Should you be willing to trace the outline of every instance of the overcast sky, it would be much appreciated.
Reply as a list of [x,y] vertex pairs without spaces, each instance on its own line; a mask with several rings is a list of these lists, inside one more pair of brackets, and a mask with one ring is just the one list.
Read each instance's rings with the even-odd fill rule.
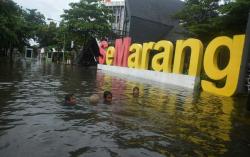
[[[69,9],[69,8],[68,4],[72,2],[79,2],[79,0],[12,0],[15,2],[20,6],[21,6],[24,8],[32,9],[36,9],[40,12],[45,15],[46,19],[49,18],[54,19],[58,21],[60,21],[60,15],[64,13],[63,10],[65,9]],[[112,1],[116,1],[118,0],[114,0]]]
[[21,6],[24,8],[32,9],[36,9],[44,15],[46,19],[49,18],[54,19],[60,21],[60,15],[63,14],[63,9],[68,9],[69,7],[69,5],[68,4],[72,2],[79,2],[79,0],[12,0],[15,2],[20,6]]
[[23,7],[24,8],[32,9],[36,9],[40,12],[45,15],[46,19],[49,18],[54,19],[60,21],[60,15],[64,13],[63,10],[63,9],[67,9],[69,8],[68,4],[72,2],[79,2],[79,0],[14,0],[18,5]]

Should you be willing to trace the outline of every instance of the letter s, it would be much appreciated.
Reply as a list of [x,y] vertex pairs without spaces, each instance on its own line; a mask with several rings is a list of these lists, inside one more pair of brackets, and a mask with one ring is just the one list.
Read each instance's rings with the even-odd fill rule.
[[99,57],[99,63],[101,64],[105,64],[106,58],[106,48],[108,48],[108,42],[106,41],[102,41],[99,47],[100,56]]

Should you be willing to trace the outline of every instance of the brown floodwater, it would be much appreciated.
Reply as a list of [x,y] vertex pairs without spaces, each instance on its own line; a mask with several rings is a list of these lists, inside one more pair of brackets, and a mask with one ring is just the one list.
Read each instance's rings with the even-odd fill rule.
[[[247,109],[246,96],[230,97],[218,96],[203,92],[193,92],[187,89],[166,85],[159,84],[152,82],[92,69],[26,60],[21,59],[11,63],[5,58],[0,58],[0,157],[82,157],[160,157],[164,156],[175,157],[218,157],[235,156],[246,157],[250,155],[250,113]],[[101,102],[96,106],[90,105],[87,98],[92,94],[97,94],[101,97],[104,90],[110,90],[113,94],[113,100],[112,105],[105,105]],[[68,106],[64,104],[64,96],[73,92],[77,101],[77,106]],[[140,97],[133,99],[132,90],[133,86],[138,86],[140,90]]]

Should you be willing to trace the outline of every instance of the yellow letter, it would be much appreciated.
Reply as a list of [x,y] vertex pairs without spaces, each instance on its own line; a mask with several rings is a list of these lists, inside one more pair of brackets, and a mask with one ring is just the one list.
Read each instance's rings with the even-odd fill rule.
[[155,55],[154,56],[152,60],[152,69],[156,71],[171,72],[172,65],[173,49],[173,44],[169,41],[161,40],[163,41],[159,41],[154,47],[154,50],[161,51],[163,51],[162,52]]
[[139,69],[140,67],[141,61],[142,45],[140,44],[135,44],[131,45],[129,50],[131,54],[129,55],[128,60],[128,67],[131,68],[135,68]]
[[142,58],[141,63],[141,67],[139,68],[146,70],[148,70],[149,56],[150,51],[153,49],[155,43],[154,42],[150,42],[148,43],[143,43]]
[[199,76],[200,74],[202,62],[203,52],[203,45],[200,40],[196,39],[189,39],[185,41],[181,40],[177,40],[176,47],[175,55],[174,59],[174,63],[173,72],[178,74],[183,73],[183,68],[184,64],[185,54],[184,48],[189,47],[191,48],[191,56],[189,66],[188,75],[195,76]]
[[[228,37],[218,37],[211,41],[206,50],[204,58],[204,69],[208,77],[213,80],[222,80],[223,78],[227,78],[226,79],[224,87],[220,88],[216,87],[212,82],[208,81],[202,80],[201,84],[204,91],[210,92],[215,94],[227,96],[231,96],[234,95],[237,89],[239,74],[241,63],[242,58],[245,35],[237,35],[232,39]],[[221,70],[218,67],[217,60],[218,62],[218,51],[216,51],[220,46],[225,46],[229,48],[230,57],[229,62],[226,68]]]
[[106,64],[108,65],[112,65],[113,63],[114,56],[115,50],[115,48],[113,47],[109,47],[106,52]]

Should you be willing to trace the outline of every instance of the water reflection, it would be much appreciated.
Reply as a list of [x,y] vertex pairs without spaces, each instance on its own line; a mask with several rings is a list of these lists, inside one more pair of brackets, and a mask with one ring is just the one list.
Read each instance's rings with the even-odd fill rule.
[[[229,98],[211,95],[203,92],[195,93],[184,89],[145,81],[92,69],[84,69],[77,67],[31,62],[21,60],[10,65],[6,62],[0,62],[0,68],[3,72],[0,76],[0,156],[7,156],[99,156],[103,157],[107,156],[144,156],[175,156],[179,157],[186,156],[198,157],[207,156],[247,156],[250,151],[250,115],[246,108],[246,97]],[[101,98],[104,90],[110,90],[113,94],[112,105],[105,105],[101,103],[94,107],[88,103],[88,97],[93,94],[98,94]],[[73,92],[79,103],[75,106],[64,106],[64,95]],[[132,89],[136,86],[140,88],[140,95],[137,99],[132,96]]]

